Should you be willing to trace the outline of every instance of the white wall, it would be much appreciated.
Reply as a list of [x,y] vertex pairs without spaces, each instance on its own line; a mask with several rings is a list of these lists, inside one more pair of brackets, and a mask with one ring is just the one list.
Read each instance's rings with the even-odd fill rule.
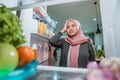
[[116,56],[114,57],[119,57],[120,55],[119,51],[120,49],[120,36],[119,38],[120,26],[119,22],[120,20],[120,6],[117,4],[120,4],[120,0],[100,0],[101,15],[102,19],[103,31],[104,42],[105,52],[105,56],[107,57]]

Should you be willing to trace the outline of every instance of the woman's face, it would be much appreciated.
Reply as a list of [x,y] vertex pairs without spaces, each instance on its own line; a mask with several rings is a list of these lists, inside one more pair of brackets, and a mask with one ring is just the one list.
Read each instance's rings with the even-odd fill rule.
[[70,21],[68,22],[66,28],[67,26],[67,32],[68,36],[72,36],[76,35],[78,31],[78,27],[76,25],[73,21]]

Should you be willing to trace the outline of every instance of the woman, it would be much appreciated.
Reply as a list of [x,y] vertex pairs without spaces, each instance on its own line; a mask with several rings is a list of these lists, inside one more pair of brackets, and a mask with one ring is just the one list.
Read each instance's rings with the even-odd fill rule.
[[[65,24],[62,30],[51,38],[49,41],[53,46],[61,48],[61,55],[60,59],[59,66],[64,67],[82,68],[86,68],[88,63],[91,61],[95,61],[95,51],[92,44],[90,39],[87,37],[85,37],[82,31],[80,23],[77,20],[70,18],[67,20],[66,20]],[[67,32],[67,37],[64,39],[59,38],[66,32]]]

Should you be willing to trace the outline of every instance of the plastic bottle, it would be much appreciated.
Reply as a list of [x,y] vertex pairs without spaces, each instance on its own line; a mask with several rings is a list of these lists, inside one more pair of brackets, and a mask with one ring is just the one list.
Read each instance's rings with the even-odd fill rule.
[[35,59],[37,59],[37,45],[35,44],[33,44],[32,47],[34,51],[35,55]]

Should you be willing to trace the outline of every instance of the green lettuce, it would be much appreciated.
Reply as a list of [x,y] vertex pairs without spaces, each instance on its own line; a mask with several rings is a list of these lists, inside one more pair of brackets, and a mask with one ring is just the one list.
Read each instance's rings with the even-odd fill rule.
[[11,12],[10,8],[8,8],[4,5],[0,6],[0,42],[4,42],[12,44],[14,47],[17,47],[26,42],[25,36],[23,34],[22,25],[21,24],[21,20],[16,15]]

